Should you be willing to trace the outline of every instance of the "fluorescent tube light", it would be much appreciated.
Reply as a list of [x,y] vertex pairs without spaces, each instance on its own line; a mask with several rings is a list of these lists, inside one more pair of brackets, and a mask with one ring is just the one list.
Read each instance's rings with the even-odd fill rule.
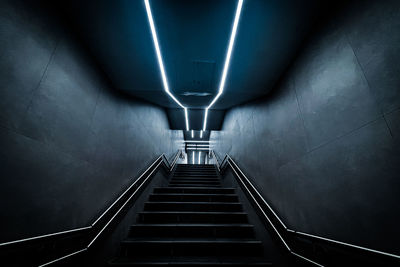
[[243,3],[243,0],[238,0],[235,16],[229,43],[224,66],[221,78],[219,87],[218,92],[216,96],[206,108],[205,111],[203,127],[203,131],[207,130],[206,129],[207,123],[208,111],[214,104],[218,99],[223,92],[227,75],[234,43],[241,12],[242,7]]
[[160,49],[157,35],[155,27],[151,10],[149,2],[149,0],[144,0],[145,5],[148,19],[150,27],[154,45],[156,51],[157,57],[158,62],[162,78],[162,79],[164,90],[180,107],[184,109],[185,118],[186,130],[189,131],[189,125],[187,107],[184,106],[171,92],[169,88],[167,77],[164,68],[164,66]]

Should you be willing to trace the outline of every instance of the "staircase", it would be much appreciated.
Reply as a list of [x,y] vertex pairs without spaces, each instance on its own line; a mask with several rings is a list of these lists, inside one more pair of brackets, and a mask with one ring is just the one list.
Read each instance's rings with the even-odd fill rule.
[[120,255],[109,264],[120,266],[143,265],[216,265],[220,264],[227,265],[271,265],[263,259],[263,247],[261,241],[256,240],[253,227],[248,221],[248,214],[244,212],[234,188],[226,188],[221,186],[221,181],[214,165],[201,165],[179,164],[176,169],[167,187],[154,188],[153,192],[144,206],[144,210],[138,214],[137,222],[131,226],[128,238],[121,242]]

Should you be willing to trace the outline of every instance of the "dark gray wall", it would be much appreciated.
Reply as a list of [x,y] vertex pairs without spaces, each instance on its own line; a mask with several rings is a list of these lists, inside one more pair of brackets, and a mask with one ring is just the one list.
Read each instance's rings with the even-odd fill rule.
[[1,233],[0,242],[84,226],[90,222],[145,168],[162,153],[172,156],[178,149],[177,141],[183,141],[182,132],[169,130],[168,120],[164,110],[152,105],[127,99],[115,93],[101,72],[72,35],[63,29],[62,24],[52,18],[31,0],[29,5],[12,0],[0,2],[0,186]]
[[362,1],[346,7],[328,20],[315,32],[272,94],[265,99],[234,108],[227,112],[222,131],[211,133],[211,140],[216,142],[215,149],[221,157],[226,153],[230,154],[246,172],[283,219],[291,228],[343,241],[400,254],[398,242],[400,236],[398,204],[400,199],[400,1]]

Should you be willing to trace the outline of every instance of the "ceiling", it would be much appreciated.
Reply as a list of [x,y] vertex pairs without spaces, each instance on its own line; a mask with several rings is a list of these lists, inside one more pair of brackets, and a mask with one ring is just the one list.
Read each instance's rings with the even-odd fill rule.
[[[209,104],[217,92],[237,4],[237,0],[150,0],[153,16],[171,92],[186,106],[196,109],[203,108]],[[164,91],[149,25],[143,0],[114,0],[78,1],[64,1],[63,9],[74,24],[87,45],[117,89],[137,97],[167,108],[175,109],[179,107]],[[269,92],[293,58],[304,37],[310,29],[318,9],[316,0],[245,0],[244,2],[224,92],[212,109],[223,110],[256,98]],[[185,128],[181,122],[172,122],[172,128]],[[192,124],[201,125],[202,118],[197,116]]]

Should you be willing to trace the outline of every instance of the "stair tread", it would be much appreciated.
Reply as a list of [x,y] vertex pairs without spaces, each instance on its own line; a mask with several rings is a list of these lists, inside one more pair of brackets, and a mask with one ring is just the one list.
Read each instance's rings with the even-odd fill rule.
[[205,173],[201,172],[203,173],[176,173],[173,175],[174,177],[181,176],[196,176],[205,177],[209,176],[218,177],[217,173]]
[[220,181],[221,180],[217,177],[208,177],[210,176],[204,177],[197,177],[199,176],[193,177],[185,177],[187,176],[177,177],[176,176],[171,179],[172,180],[197,180],[201,181],[206,180]]
[[114,265],[126,265],[124,264],[131,265],[140,265],[144,264],[159,265],[186,265],[190,263],[192,265],[242,265],[257,265],[270,266],[272,265],[270,261],[266,261],[263,257],[245,257],[241,256],[233,257],[209,257],[211,256],[203,257],[177,257],[169,256],[167,257],[156,257],[158,258],[151,257],[135,258],[133,261],[132,258],[122,258],[115,259],[110,263]]
[[185,175],[192,176],[217,176],[219,175],[215,172],[206,172],[208,173],[202,172],[175,172],[173,176],[187,176]]
[[216,173],[218,172],[214,169],[207,169],[205,170],[177,170],[173,173],[175,174],[176,173],[188,173],[192,172],[203,173]]
[[206,180],[207,179],[220,180],[220,178],[216,176],[173,176],[172,179],[193,179],[204,180],[202,179]]
[[216,169],[214,168],[178,168],[174,171],[216,171]]
[[[184,189],[188,188],[190,189],[193,187],[176,187],[173,189]],[[219,188],[222,189],[230,190],[234,190],[237,188],[233,188],[221,187],[223,188]],[[155,187],[155,189],[160,189],[158,188],[164,189],[169,187]],[[202,187],[205,189],[213,189],[215,188],[206,187]],[[201,187],[197,187],[196,189],[202,189]]]
[[188,239],[175,237],[171,239],[165,238],[160,239],[154,238],[128,238],[120,242],[125,244],[134,243],[158,243],[156,244],[162,243],[167,244],[171,243],[176,244],[232,244],[236,243],[245,244],[261,244],[263,242],[255,239],[233,238],[226,239],[228,238],[186,238]]
[[221,184],[220,181],[201,180],[200,181],[198,180],[173,180],[169,182],[171,183],[170,184],[201,184],[207,185],[208,184]]
[[183,193],[179,194],[177,193],[153,193],[149,195],[153,195],[168,196],[237,196],[237,194],[214,194],[216,193],[201,194]]
[[211,187],[199,187],[201,186],[196,187],[192,187],[172,186],[174,187],[169,187],[155,188],[153,191],[154,194],[163,193],[170,193],[181,194],[185,193],[198,194],[212,193],[217,194],[228,194],[226,193],[232,194],[236,194],[236,190],[234,188],[230,188],[218,187],[219,188]]
[[144,226],[149,227],[147,226],[162,227],[252,227],[255,225],[249,224],[238,223],[226,224],[220,224],[200,223],[202,224],[196,223],[172,223],[158,224],[152,223],[154,224],[148,224],[138,223],[136,224],[131,225],[134,226]]
[[176,178],[207,178],[218,179],[220,178],[216,175],[198,175],[190,174],[187,174],[183,175],[175,175],[171,177]]
[[239,202],[239,198],[238,195],[234,194],[184,194],[168,193],[166,194],[150,194],[149,197],[148,201],[151,202],[166,202],[164,201],[175,202],[187,203],[194,202],[224,202],[235,203]]
[[174,185],[172,186],[181,185],[201,185],[216,186],[220,186],[222,185],[218,182],[170,182],[169,185]]
[[199,185],[203,185],[201,186],[197,186],[197,187],[192,184],[188,184],[178,183],[175,185],[180,185],[186,188],[213,188],[217,187],[215,186],[220,187],[220,185],[209,186],[209,184],[207,187],[207,184],[197,184]]
[[177,166],[167,186],[154,187],[148,199],[144,204],[144,209],[137,213],[137,221],[130,225],[128,236],[121,243],[120,256],[112,261],[110,265],[180,265],[256,265],[267,266],[271,265],[263,255],[263,242],[256,238],[253,224],[249,223],[247,211],[245,212],[234,187],[223,187],[215,165],[191,165],[183,164]]
[[186,177],[182,177],[176,178],[178,177],[173,177],[170,181],[176,180],[180,181],[184,180],[182,181],[221,181],[220,179],[215,177],[216,178],[210,177],[194,177],[190,178]]
[[172,201],[154,201],[150,202],[146,202],[145,204],[149,203],[150,204],[179,204],[186,205],[190,204],[199,205],[239,205],[242,203],[240,202],[190,202]]
[[218,183],[222,182],[219,180],[203,179],[173,179],[169,181],[171,182],[169,183],[189,183],[187,184],[194,183],[206,183],[204,184],[211,183]]
[[205,177],[218,178],[220,177],[216,174],[196,174],[190,173],[192,174],[188,174],[184,173],[186,174],[176,174],[172,177],[189,177],[187,178],[196,177]]
[[173,178],[175,179],[171,179],[170,182],[178,181],[181,182],[186,182],[184,181],[191,182],[221,182],[221,180],[219,179],[210,179],[206,178],[196,179],[185,179],[181,178],[179,179]]
[[160,214],[176,214],[174,213],[181,214],[194,214],[192,213],[199,214],[243,214],[247,215],[247,213],[245,212],[227,212],[211,211],[207,212],[199,211],[142,211],[144,212],[139,212],[139,214],[147,213],[151,213],[151,214],[155,213]]

